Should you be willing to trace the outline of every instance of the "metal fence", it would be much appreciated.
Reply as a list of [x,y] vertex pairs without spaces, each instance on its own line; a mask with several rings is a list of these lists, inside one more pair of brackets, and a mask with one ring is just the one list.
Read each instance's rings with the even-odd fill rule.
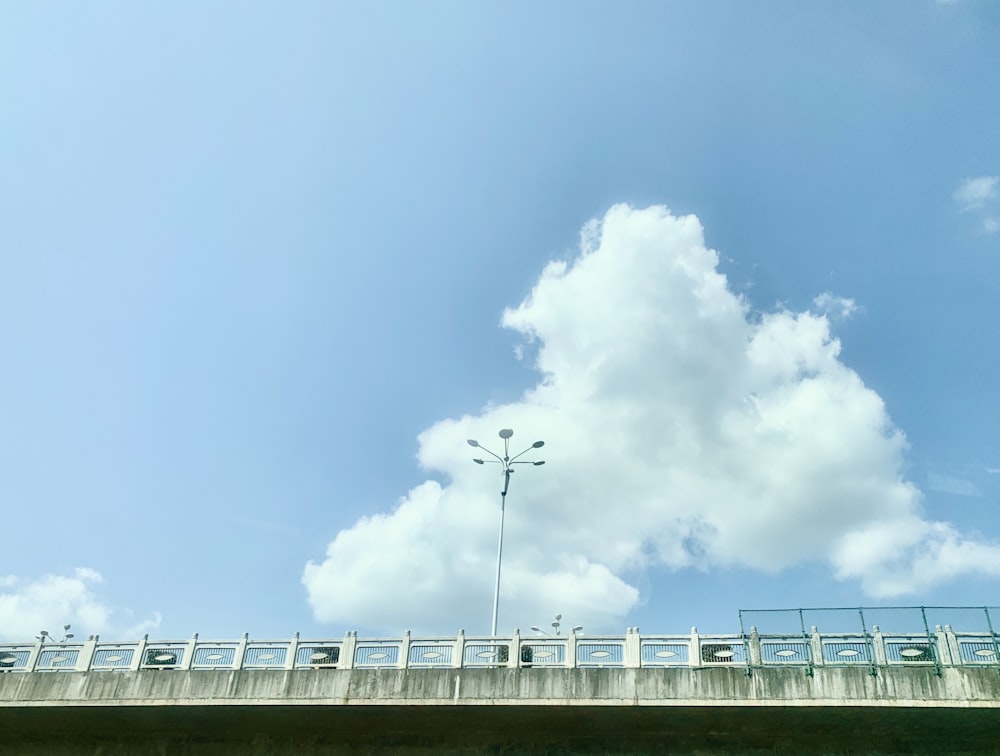
[[[740,633],[703,635],[695,628],[687,635],[640,634],[637,628],[629,628],[623,636],[584,635],[487,637],[459,635],[452,638],[359,638],[352,632],[339,639],[251,640],[246,634],[239,640],[205,641],[196,636],[186,641],[155,641],[145,637],[137,641],[108,643],[94,637],[82,643],[46,642],[0,645],[0,673],[116,672],[146,670],[282,670],[474,668],[614,668],[739,667],[751,673],[754,668],[801,666],[809,675],[818,667],[866,667],[872,672],[898,666],[928,666],[937,671],[950,666],[1000,668],[1000,637],[994,631],[989,607],[929,607],[863,608],[841,609],[740,610]],[[932,623],[949,611],[964,621],[959,631],[953,625]],[[836,632],[820,632],[816,619],[828,620]]]
[[[881,668],[903,665],[933,666],[937,671],[946,666],[997,666],[1000,661],[1000,638],[994,630],[993,617],[1000,616],[999,607],[905,606],[901,607],[854,607],[775,609],[744,609],[739,612],[741,635],[749,641],[752,652],[748,665],[768,666],[782,663],[807,666],[867,666],[874,675]],[[820,623],[824,626],[840,627],[849,631],[833,635],[819,632]]]

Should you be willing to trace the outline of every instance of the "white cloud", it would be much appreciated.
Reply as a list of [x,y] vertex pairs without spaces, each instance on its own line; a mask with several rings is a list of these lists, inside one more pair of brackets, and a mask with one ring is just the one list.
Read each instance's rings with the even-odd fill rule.
[[895,522],[892,529],[884,527],[867,532],[852,533],[844,542],[845,549],[859,549],[855,555],[858,564],[862,564],[866,555],[878,554],[879,556],[861,578],[863,587],[870,595],[881,599],[890,598],[974,573],[1000,578],[1000,564],[996,546],[964,537],[950,523],[922,521],[914,517]]
[[[21,642],[33,639],[43,628],[56,636],[64,624],[72,624],[72,630],[79,638],[115,629],[117,625],[112,620],[113,611],[97,593],[96,587],[103,582],[102,575],[93,569],[82,567],[69,576],[49,574],[35,579],[29,579],[11,575],[0,577],[0,639]],[[131,631],[149,626],[148,621],[123,631],[122,637],[134,637]],[[159,626],[158,615],[151,626]]]
[[955,495],[970,497],[978,497],[982,496],[982,492],[972,481],[958,477],[933,473],[929,473],[927,477],[927,487],[934,490]]
[[[497,428],[515,428],[513,451],[544,437],[546,467],[523,467],[514,476],[507,509],[500,629],[524,628],[560,611],[591,630],[618,629],[640,597],[628,578],[654,563],[677,569],[731,567],[772,572],[810,561],[824,562],[838,578],[858,581],[871,596],[896,596],[966,572],[1000,574],[1000,547],[966,539],[947,524],[923,520],[919,489],[901,476],[906,439],[893,425],[879,396],[839,360],[840,345],[825,314],[812,312],[753,313],[717,270],[718,255],[704,246],[702,229],[695,216],[673,217],[665,207],[636,210],[621,204],[585,226],[577,259],[548,264],[528,299],[504,313],[502,324],[536,342],[539,382],[517,402],[437,423],[419,436],[419,459],[426,469],[442,472],[449,483],[425,482],[408,493],[390,513],[369,516],[336,534],[322,562],[309,562],[302,577],[317,619],[366,629],[452,632],[459,626],[485,631],[492,592],[500,482],[471,461],[465,438],[476,438],[497,450]],[[822,294],[818,301],[841,313],[853,309],[853,302]]]
[[819,313],[833,317],[844,319],[848,318],[857,313],[860,309],[854,300],[850,298],[838,297],[833,295],[829,292],[825,292],[814,299],[814,305],[817,309]]
[[974,178],[967,178],[963,180],[953,194],[954,199],[962,211],[968,211],[980,209],[988,202],[997,198],[997,190],[1000,177],[994,176],[983,176]]
[[967,178],[963,180],[953,194],[953,198],[961,212],[972,213],[980,219],[982,232],[988,234],[997,233],[1000,229],[1000,216],[995,212],[1000,206],[1000,176],[982,176],[974,178]]
[[[152,616],[131,624],[125,625],[125,629],[121,631],[120,637],[125,638],[134,638],[153,633],[160,628],[162,620],[162,614],[156,610]],[[132,612],[127,612],[128,616],[132,616]]]

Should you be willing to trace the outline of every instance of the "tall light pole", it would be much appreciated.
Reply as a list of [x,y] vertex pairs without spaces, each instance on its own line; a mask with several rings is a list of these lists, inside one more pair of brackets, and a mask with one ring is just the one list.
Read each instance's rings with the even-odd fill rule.
[[500,463],[504,481],[501,493],[501,503],[495,586],[492,616],[491,636],[496,637],[497,627],[503,540],[505,505],[506,496],[508,492],[511,475],[514,471],[513,464],[531,464],[535,466],[544,465],[545,461],[518,461],[519,457],[532,450],[540,448],[545,445],[543,441],[536,441],[529,447],[513,457],[509,456],[509,441],[513,434],[513,429],[501,429],[498,434],[504,443],[504,453],[503,457],[483,446],[473,439],[466,441],[470,446],[481,449],[491,455],[495,459],[485,460],[477,458],[472,461],[482,465],[486,463]]

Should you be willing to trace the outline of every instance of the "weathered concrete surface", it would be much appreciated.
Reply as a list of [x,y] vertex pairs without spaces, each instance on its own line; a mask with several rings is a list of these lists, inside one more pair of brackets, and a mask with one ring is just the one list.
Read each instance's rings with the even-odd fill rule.
[[1000,678],[996,669],[943,668],[940,678],[930,668],[881,669],[875,678],[864,669],[819,669],[809,678],[801,668],[760,669],[747,678],[742,669],[504,669],[128,672],[0,674],[0,752],[31,756],[38,754],[267,754],[462,754],[569,753],[617,754],[670,753],[710,756],[717,754],[785,754],[996,753],[1000,748]]
[[164,671],[10,674],[0,675],[0,706],[146,706],[277,705],[452,706],[456,705],[623,706],[752,706],[957,707],[1000,708],[1000,675],[995,668],[944,668],[938,676],[930,666],[883,669],[875,676],[860,668],[819,668],[809,677],[802,668],[764,668],[748,676],[740,668],[711,668],[635,669],[486,669],[262,671]]

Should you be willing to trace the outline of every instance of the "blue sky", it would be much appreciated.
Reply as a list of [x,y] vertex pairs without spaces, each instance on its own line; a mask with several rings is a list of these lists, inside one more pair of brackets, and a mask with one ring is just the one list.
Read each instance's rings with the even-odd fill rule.
[[592,630],[734,631],[738,607],[995,603],[1000,571],[1000,408],[996,328],[1000,311],[1000,8],[985,0],[869,2],[375,3],[8,3],[0,12],[0,488],[7,526],[0,557],[0,637],[21,639],[68,621],[82,634],[229,637],[337,636],[351,628],[367,634],[483,632],[489,628],[499,489],[464,443],[513,426],[517,443],[545,439],[546,465],[514,478],[508,509],[500,631],[546,623],[555,612]]

